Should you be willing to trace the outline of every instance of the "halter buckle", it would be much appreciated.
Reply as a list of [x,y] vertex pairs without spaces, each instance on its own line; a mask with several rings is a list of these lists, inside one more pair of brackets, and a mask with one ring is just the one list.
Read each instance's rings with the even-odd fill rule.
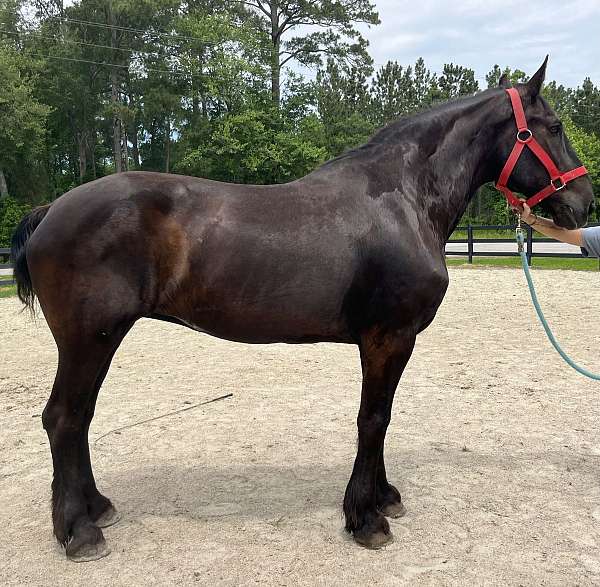
[[[527,128],[519,130],[518,131],[516,136],[516,140],[520,143],[525,144],[529,142],[530,142],[533,137],[533,134],[531,130]],[[525,132],[526,134],[525,138],[521,138],[521,137]]]
[[565,188],[567,184],[560,176],[559,178],[553,179],[551,180],[551,184],[554,188],[555,191],[559,191]]

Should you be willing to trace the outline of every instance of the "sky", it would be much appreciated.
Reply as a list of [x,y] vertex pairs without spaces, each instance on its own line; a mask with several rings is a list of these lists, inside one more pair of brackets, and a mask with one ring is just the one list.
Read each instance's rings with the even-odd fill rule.
[[361,30],[370,43],[370,53],[378,66],[392,59],[404,65],[414,63],[418,57],[423,57],[429,69],[440,73],[444,63],[451,62],[474,68],[481,87],[487,87],[484,76],[496,64],[520,69],[531,75],[539,68],[546,54],[550,55],[547,78],[571,87],[577,87],[587,76],[600,85],[600,0],[373,0],[380,15],[381,24],[370,29],[362,25]]

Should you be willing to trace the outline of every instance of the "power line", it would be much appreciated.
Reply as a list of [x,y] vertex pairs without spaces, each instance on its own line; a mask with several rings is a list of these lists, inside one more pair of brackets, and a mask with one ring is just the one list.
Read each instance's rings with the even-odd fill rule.
[[43,39],[58,41],[58,42],[98,48],[115,50],[124,52],[144,54],[147,55],[158,55],[158,52],[150,52],[134,49],[117,47],[113,47],[106,45],[101,45],[95,44],[72,40],[60,39],[57,37],[49,36],[34,32],[22,33],[9,31],[0,29],[0,33],[19,37],[26,36],[34,36]]
[[[34,54],[35,57],[46,58],[71,62],[78,62],[97,65],[129,70],[129,65],[125,65],[75,58],[61,57],[39,54]],[[185,72],[144,67],[144,71],[149,72],[162,73],[170,75],[182,76],[196,78],[207,78],[218,81],[226,82],[233,81],[216,77],[210,74],[196,74]]]
[[[30,35],[49,40],[58,41],[64,43],[73,44],[104,49],[111,49],[136,54],[154,56],[159,56],[159,52],[151,52],[128,48],[121,48],[76,41],[72,40],[60,39],[56,37],[44,35],[33,32],[29,32],[24,35]],[[66,60],[67,61],[80,62],[92,64],[103,65],[120,68],[130,68],[126,65],[81,59],[61,57],[39,54],[36,56],[45,58]],[[214,79],[220,79],[208,74],[192,74],[187,72],[183,72],[145,67],[144,70],[154,72],[185,76],[198,77],[202,76]],[[9,31],[0,29],[0,33],[22,37],[23,33]]]
[[140,34],[163,37],[167,37],[171,39],[178,39],[194,41],[207,45],[216,45],[219,44],[211,41],[205,41],[197,37],[163,32],[158,31],[154,32],[146,30],[103,23],[57,16],[50,16],[48,19],[60,20],[66,22],[101,28],[113,29],[128,32],[132,32]]

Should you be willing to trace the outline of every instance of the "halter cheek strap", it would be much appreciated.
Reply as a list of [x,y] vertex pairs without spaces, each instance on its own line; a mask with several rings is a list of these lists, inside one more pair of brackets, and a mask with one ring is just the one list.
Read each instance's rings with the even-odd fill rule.
[[504,166],[497,183],[496,188],[504,194],[509,204],[515,207],[520,207],[521,202],[507,186],[510,177],[524,149],[528,147],[544,166],[550,176],[550,184],[528,199],[526,203],[531,208],[546,198],[558,191],[564,189],[569,182],[588,173],[586,167],[582,166],[564,173],[560,172],[547,152],[534,137],[532,131],[528,128],[527,121],[520,96],[517,89],[511,88],[506,90],[510,98],[517,128],[516,142]]

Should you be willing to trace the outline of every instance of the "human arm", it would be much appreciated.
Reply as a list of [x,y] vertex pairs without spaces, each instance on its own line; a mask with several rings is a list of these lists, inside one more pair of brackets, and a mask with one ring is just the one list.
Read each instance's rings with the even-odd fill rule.
[[523,202],[522,206],[521,219],[526,223],[537,231],[549,237],[563,242],[581,247],[585,246],[583,233],[582,229],[569,230],[557,226],[552,220],[540,217],[533,213],[527,204]]

